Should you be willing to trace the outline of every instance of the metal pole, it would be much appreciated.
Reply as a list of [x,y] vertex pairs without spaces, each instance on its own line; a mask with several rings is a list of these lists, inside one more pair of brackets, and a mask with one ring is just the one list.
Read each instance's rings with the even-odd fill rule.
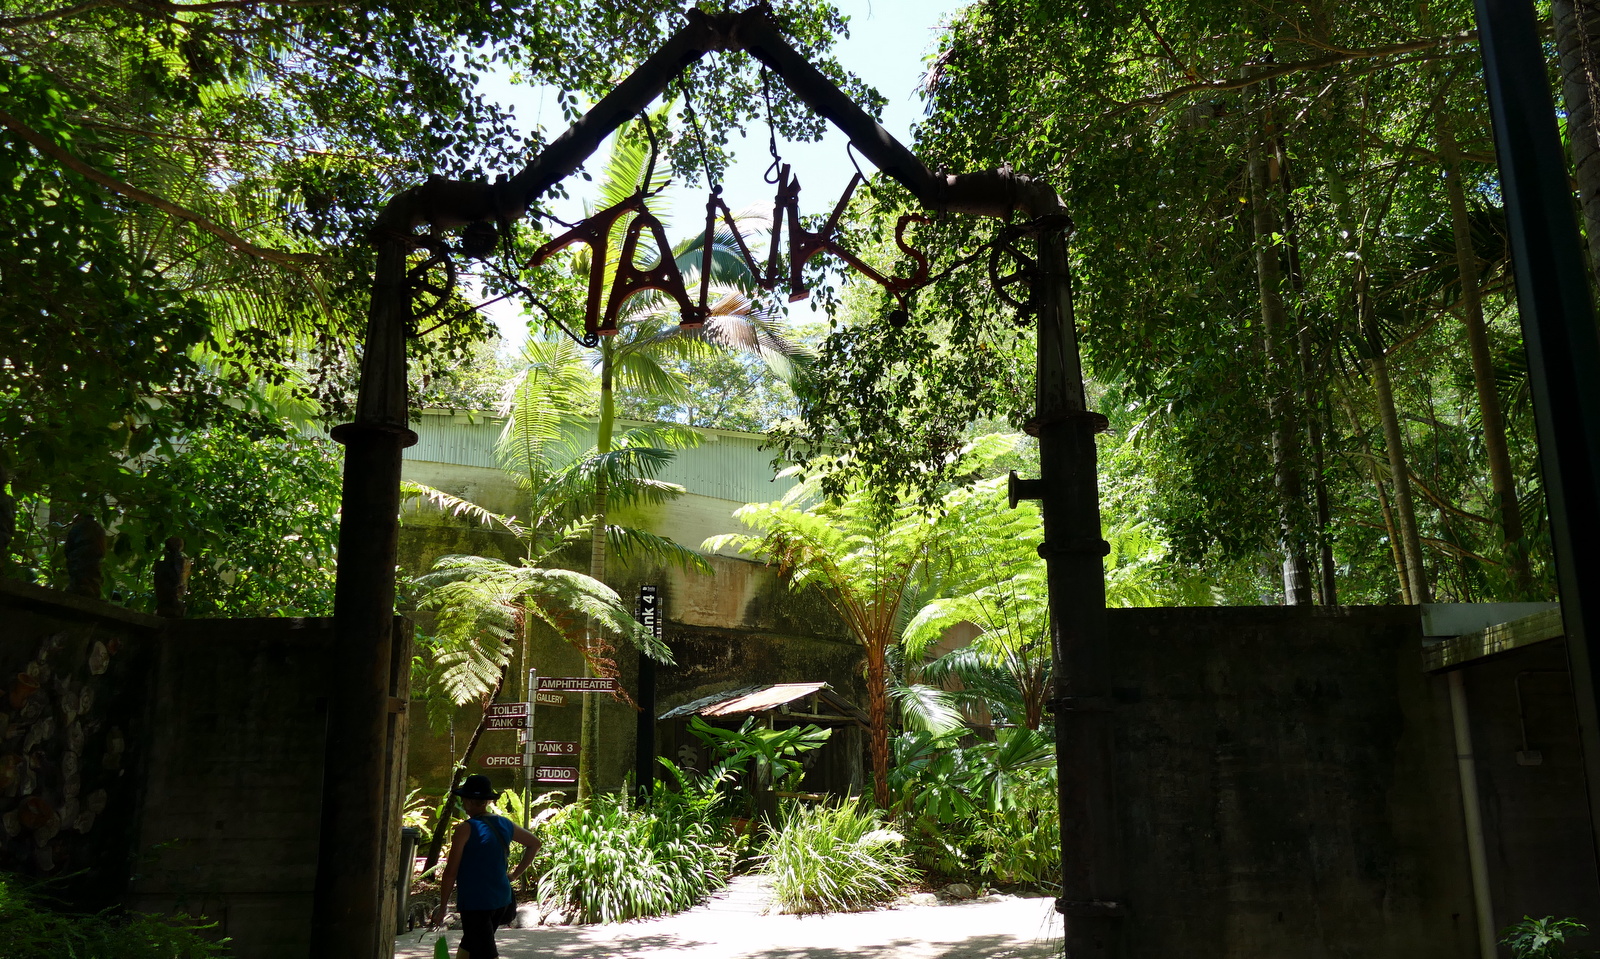
[[383,855],[389,840],[384,834],[389,714],[399,706],[390,701],[391,634],[394,618],[401,450],[417,440],[406,425],[405,334],[411,303],[405,280],[408,243],[403,236],[381,237],[355,422],[336,427],[332,437],[346,446],[335,598],[335,648],[331,650],[320,835],[312,909],[312,958],[317,959],[375,959],[392,954],[391,931],[382,927]]
[[534,765],[537,759],[534,742],[536,728],[534,718],[536,708],[537,670],[529,667],[527,674],[526,700],[528,704],[528,724],[525,734],[523,755],[524,769],[524,784],[523,795],[525,815],[529,821],[522,823],[526,829],[532,821],[531,803],[533,784]]
[[1101,536],[1094,436],[1105,419],[1087,410],[1071,303],[1066,238],[1069,221],[1062,214],[1039,218],[1037,285],[1038,321],[1037,412],[1028,429],[1040,439],[1041,478],[1012,482],[1012,497],[1040,499],[1045,540],[1038,549],[1047,565],[1055,695],[1057,761],[1062,857],[1061,895],[1056,904],[1065,921],[1066,959],[1115,956],[1125,905],[1122,898],[1112,781],[1113,768],[1103,562],[1108,547]]
[[1600,586],[1600,337],[1590,297],[1567,171],[1531,0],[1475,0],[1480,44],[1494,128],[1502,195],[1505,201],[1550,520],[1559,591],[1585,761],[1594,840],[1600,840],[1600,725],[1596,711],[1597,663],[1588,644],[1587,602]]
[[[647,798],[653,789],[655,760],[656,661],[642,652],[638,655],[638,687],[637,704],[641,707],[637,717],[636,736],[636,759],[635,780],[637,794]],[[640,621],[658,640],[662,633],[662,600],[659,588],[651,584],[641,587],[638,605]]]

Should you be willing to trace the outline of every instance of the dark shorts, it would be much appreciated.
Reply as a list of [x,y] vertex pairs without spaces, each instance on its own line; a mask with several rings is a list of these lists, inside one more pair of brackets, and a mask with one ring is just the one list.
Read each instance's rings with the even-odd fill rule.
[[498,959],[498,952],[494,940],[494,933],[497,927],[509,924],[516,916],[516,904],[514,901],[505,907],[491,910],[463,910],[459,913],[463,932],[460,948],[465,949],[471,959]]

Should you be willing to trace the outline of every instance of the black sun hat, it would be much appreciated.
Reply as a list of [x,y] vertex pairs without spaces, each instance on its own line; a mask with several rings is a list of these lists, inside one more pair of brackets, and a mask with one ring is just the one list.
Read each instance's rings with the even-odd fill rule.
[[467,777],[462,785],[452,790],[452,794],[462,798],[478,800],[492,800],[499,797],[499,791],[493,789],[489,777],[485,775],[475,774]]

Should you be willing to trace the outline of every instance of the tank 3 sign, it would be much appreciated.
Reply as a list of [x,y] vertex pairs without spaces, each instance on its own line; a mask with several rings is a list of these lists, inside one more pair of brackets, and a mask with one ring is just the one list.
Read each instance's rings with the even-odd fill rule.
[[618,687],[617,680],[613,678],[589,677],[539,677],[539,689],[575,693],[615,692]]
[[541,757],[574,756],[578,753],[578,741],[536,741],[535,746],[536,753]]

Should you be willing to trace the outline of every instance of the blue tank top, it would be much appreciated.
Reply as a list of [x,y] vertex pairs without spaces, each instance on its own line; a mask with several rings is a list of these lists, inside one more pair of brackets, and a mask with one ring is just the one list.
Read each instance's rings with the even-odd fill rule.
[[507,870],[509,846],[513,832],[513,823],[501,816],[487,816],[482,818],[470,818],[466,821],[470,831],[457,878],[457,905],[460,910],[491,910],[503,908],[514,900]]

